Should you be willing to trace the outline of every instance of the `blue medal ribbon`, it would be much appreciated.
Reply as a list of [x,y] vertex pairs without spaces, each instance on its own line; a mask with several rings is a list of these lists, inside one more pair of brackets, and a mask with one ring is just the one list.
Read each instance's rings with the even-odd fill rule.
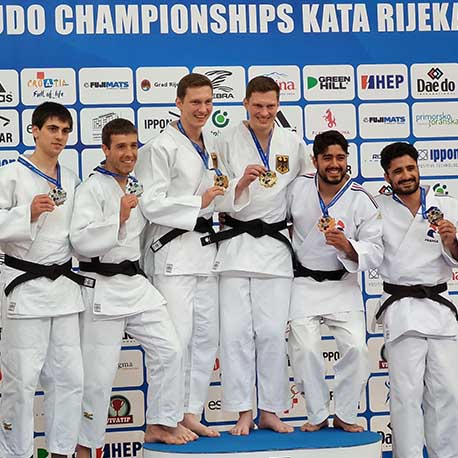
[[318,185],[318,173],[316,173],[315,176],[315,183],[320,206],[321,208],[323,217],[328,217],[329,213],[328,209],[334,205],[351,185],[352,184],[352,180],[350,178],[347,182],[339,191],[333,198],[329,203],[328,205],[325,204],[319,192]]
[[269,158],[270,150],[270,146],[273,133],[273,128],[271,131],[268,142],[267,150],[265,153],[257,137],[252,128],[251,128],[248,123],[248,128],[258,151],[258,153],[261,159],[263,164],[266,168],[266,169],[270,171]]
[[104,160],[100,165],[95,168],[94,171],[98,172],[105,175],[114,177],[115,178],[119,178],[126,179],[130,180],[134,182],[138,182],[137,178],[132,175],[123,175],[110,171],[103,167],[101,167],[105,164]]
[[[426,220],[428,219],[428,212],[426,206],[426,189],[420,186],[420,200],[421,206],[422,218]],[[393,193],[392,198],[399,203],[405,206],[406,206],[402,200],[397,196]]]
[[32,164],[32,163],[25,159],[21,156],[19,156],[17,161],[21,164],[26,167],[30,170],[38,175],[43,178],[50,183],[56,186],[58,189],[62,189],[61,182],[61,171],[59,163],[57,161],[57,177],[55,180],[54,178],[49,176],[40,170]]
[[[209,155],[206,150],[204,144],[204,149],[201,148],[200,145],[191,140],[189,136],[187,134],[182,124],[181,120],[179,120],[178,119],[177,126],[179,130],[191,143],[202,160],[206,169],[209,170],[213,170],[217,176],[222,176],[222,172],[217,168],[209,168],[208,163],[209,159]],[[202,141],[203,143],[203,139],[202,137]]]

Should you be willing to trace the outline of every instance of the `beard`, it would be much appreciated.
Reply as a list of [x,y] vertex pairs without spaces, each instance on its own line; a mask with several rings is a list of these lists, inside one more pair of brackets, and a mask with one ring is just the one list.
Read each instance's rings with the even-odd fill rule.
[[319,170],[318,169],[318,174],[323,182],[330,185],[337,185],[341,183],[345,179],[346,175],[346,170],[341,170],[341,172],[339,176],[334,176],[336,177],[330,178],[328,177],[325,171]]
[[[392,183],[390,183],[394,193],[398,195],[409,195],[413,194],[418,190],[419,186],[419,179],[414,178],[416,179],[408,180],[404,180],[403,182],[399,182],[396,186]],[[400,186],[404,183],[412,183],[411,187],[410,187],[406,189]]]

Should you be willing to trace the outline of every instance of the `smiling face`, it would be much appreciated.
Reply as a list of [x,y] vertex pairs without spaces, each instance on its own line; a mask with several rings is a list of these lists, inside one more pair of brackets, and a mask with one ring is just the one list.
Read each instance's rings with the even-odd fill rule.
[[127,134],[111,134],[111,146],[102,145],[103,152],[105,153],[106,159],[105,168],[110,171],[122,175],[127,176],[134,168],[137,160],[138,148],[137,134],[133,133]]
[[320,154],[313,158],[313,162],[317,170],[318,175],[322,182],[331,185],[338,185],[345,179],[347,171],[347,154],[340,145],[329,145],[324,153]]
[[408,154],[392,159],[386,172],[384,175],[385,180],[390,184],[395,194],[400,195],[408,195],[413,194],[418,190],[420,181],[418,165],[416,161],[410,156]]
[[72,130],[69,123],[65,121],[62,121],[56,117],[49,117],[43,124],[40,129],[37,125],[32,126],[32,134],[35,140],[36,151],[51,158],[58,157],[61,152],[65,147],[67,143],[69,135]]
[[194,132],[199,131],[203,128],[211,114],[213,106],[213,96],[211,87],[207,86],[203,86],[199,87],[187,87],[185,97],[176,99],[176,105],[181,113],[180,118],[186,131]]
[[276,92],[272,90],[267,92],[253,92],[249,98],[249,99],[244,98],[244,106],[249,115],[249,126],[256,132],[269,132],[273,127],[279,106],[279,101]]

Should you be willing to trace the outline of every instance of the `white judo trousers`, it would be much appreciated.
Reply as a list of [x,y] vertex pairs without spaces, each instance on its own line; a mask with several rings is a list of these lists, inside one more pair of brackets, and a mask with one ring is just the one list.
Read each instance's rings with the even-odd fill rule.
[[184,405],[184,412],[200,415],[203,410],[214,365],[219,341],[219,308],[214,306],[218,303],[218,278],[214,276],[176,276],[154,275],[153,283],[167,301],[168,312],[174,324],[183,349],[185,382]]
[[458,343],[455,339],[431,338],[404,335],[386,344],[387,356],[390,373],[390,414],[392,429],[397,432],[396,438],[403,438],[393,442],[393,458],[423,458],[423,442],[426,442],[429,458],[458,458],[458,365],[456,359]]
[[270,412],[279,412],[287,408],[289,397],[289,383],[287,375],[287,351],[285,335],[288,316],[288,307],[292,278],[261,278],[228,276],[222,275],[220,279],[221,312],[221,365],[223,392],[223,408],[229,411],[244,411],[253,409],[253,389],[257,379],[258,399],[258,408]]
[[[1,294],[2,310],[2,342],[1,368],[3,375],[0,408],[0,458],[29,458],[33,453],[33,404],[39,379],[45,392],[44,407],[47,452],[66,455],[73,453],[77,442],[82,394],[82,368],[79,331],[78,313],[84,309],[80,286],[63,275],[54,280],[43,277],[37,278],[18,285],[8,296]],[[62,187],[67,192],[67,199],[64,204],[40,215],[37,221],[31,223],[31,202],[36,195],[49,193],[50,188],[47,181],[19,162],[15,162],[0,168],[0,251],[13,257],[42,265],[64,264],[72,257],[72,250],[69,239],[70,221],[73,209],[74,192],[79,180],[73,172],[61,166]],[[2,289],[23,272],[3,264],[1,271],[0,285]],[[27,161],[29,156],[21,155]]]
[[71,455],[74,451],[79,428],[82,391],[82,365],[78,319],[78,313],[65,316],[23,319],[13,319],[3,316],[2,352],[1,356],[3,377],[2,384],[0,439],[0,457],[5,458],[30,458],[33,454],[34,408],[35,391],[40,379],[44,392],[44,405],[46,444],[49,453]]
[[144,350],[148,385],[146,419],[146,424],[157,424],[174,427],[182,418],[182,368],[181,347],[178,343],[175,330],[165,305],[134,315],[104,320],[97,319],[89,307],[83,314],[81,320],[82,349],[85,375],[82,409],[83,416],[79,438],[79,444],[91,448],[103,447],[107,423],[107,410],[118,365],[124,332],[134,337]]
[[369,373],[368,352],[365,340],[366,335],[364,313],[360,311],[353,311],[319,316],[310,316],[291,321],[288,341],[290,357],[296,383],[300,391],[304,392],[306,404],[308,421],[314,425],[319,424],[329,417],[329,388],[325,380],[325,366],[322,354],[320,329],[322,324],[327,325],[335,339],[340,358],[334,365],[334,386],[335,414],[346,423],[355,424],[357,417],[358,405],[363,394]]

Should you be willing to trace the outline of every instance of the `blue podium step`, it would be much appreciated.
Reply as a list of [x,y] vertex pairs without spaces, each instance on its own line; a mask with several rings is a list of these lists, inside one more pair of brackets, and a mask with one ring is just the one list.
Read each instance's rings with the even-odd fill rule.
[[202,437],[195,441],[181,446],[177,446],[155,443],[144,443],[144,458],[213,458],[217,457],[226,458],[381,458],[381,435],[371,432],[349,433],[333,428],[327,428],[313,433],[305,433],[297,429],[291,434],[281,434],[266,430],[254,430],[247,436],[234,436],[224,431],[219,438],[208,438]]

